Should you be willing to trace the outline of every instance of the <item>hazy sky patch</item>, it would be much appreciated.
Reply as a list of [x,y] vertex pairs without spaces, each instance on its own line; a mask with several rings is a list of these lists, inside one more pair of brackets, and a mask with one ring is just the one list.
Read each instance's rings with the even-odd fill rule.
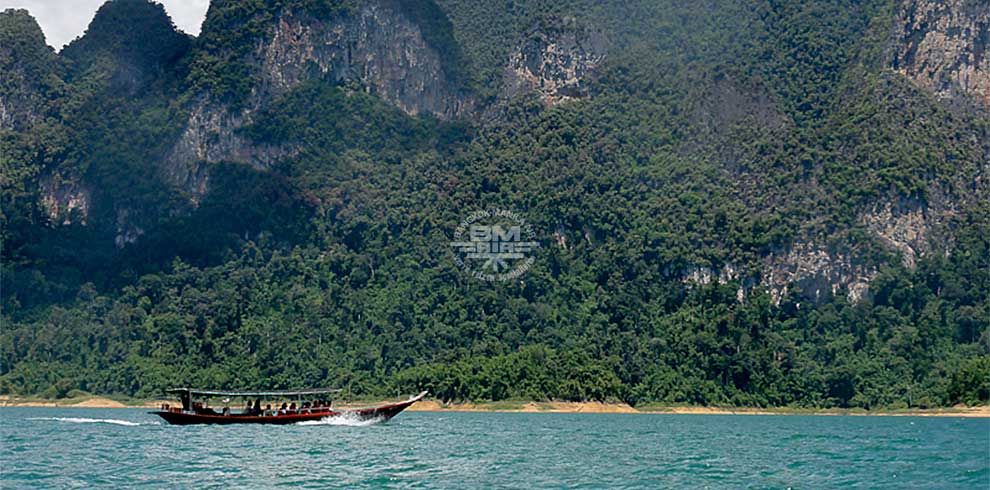
[[[0,0],[0,11],[10,8],[27,9],[40,25],[44,33],[48,44],[58,50],[77,37],[82,35],[99,7],[103,4],[106,0]],[[160,0],[156,3],[163,4],[168,14],[179,29],[189,34],[198,35],[203,20],[210,0]]]

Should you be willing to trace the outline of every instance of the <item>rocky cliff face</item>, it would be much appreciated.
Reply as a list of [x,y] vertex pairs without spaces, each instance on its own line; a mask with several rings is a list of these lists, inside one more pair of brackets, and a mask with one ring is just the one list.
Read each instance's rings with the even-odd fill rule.
[[[896,256],[904,267],[913,269],[920,258],[932,253],[948,254],[954,240],[948,223],[959,213],[958,203],[948,197],[938,185],[931,184],[926,200],[904,198],[899,200],[878,202],[860,214],[857,221],[874,241]],[[797,243],[789,249],[766,258],[760,283],[776,302],[796,286],[806,298],[819,300],[845,289],[848,301],[857,302],[868,293],[870,283],[879,271],[879,265],[861,260],[855,252],[855,247],[844,250],[833,250],[810,243]]]
[[510,97],[523,91],[535,91],[546,104],[552,105],[587,96],[586,79],[605,59],[607,43],[605,37],[601,32],[579,24],[573,18],[547,20],[534,28],[525,36],[523,42],[510,56],[505,74],[506,94]]
[[41,193],[40,197],[42,208],[53,223],[64,225],[76,224],[87,225],[91,204],[91,190],[81,182],[80,178],[76,177],[66,178],[56,173],[42,177],[40,181]]
[[799,242],[786,249],[771,254],[764,258],[758,274],[744,277],[736,264],[727,264],[718,269],[707,267],[691,267],[682,272],[682,282],[689,285],[725,284],[738,280],[737,300],[741,302],[755,290],[767,293],[775,305],[790,293],[798,292],[799,296],[813,302],[823,302],[844,292],[849,301],[858,302],[867,293],[870,281],[878,274],[876,267],[858,260],[853,254],[828,249],[812,243]]
[[206,192],[208,175],[202,163],[225,161],[245,163],[261,169],[295,152],[291,146],[276,147],[257,145],[237,135],[236,129],[251,122],[253,114],[266,104],[308,80],[320,79],[329,82],[357,82],[366,90],[391,103],[410,115],[428,114],[443,119],[451,119],[472,111],[473,101],[448,74],[445,64],[455,61],[446,59],[428,42],[422,29],[391,2],[372,0],[331,19],[318,19],[305,13],[288,10],[281,11],[249,56],[249,64],[255,72],[257,82],[243,106],[235,109],[207,94],[203,94],[195,105],[185,129],[165,158],[165,177],[196,197]]
[[870,281],[876,276],[877,270],[875,266],[864,263],[852,254],[846,252],[832,250],[809,243],[796,243],[789,249],[776,254],[772,254],[765,259],[764,272],[760,284],[776,303],[787,294],[797,288],[803,297],[817,302],[839,294],[844,288],[848,301],[857,302],[867,293]]
[[290,146],[273,146],[256,144],[236,134],[236,130],[251,119],[252,110],[233,111],[224,104],[213,102],[208,96],[204,96],[194,106],[182,133],[165,157],[162,173],[165,180],[186,192],[195,205],[208,190],[209,172],[207,164],[223,161],[247,164],[257,169],[265,169],[280,158],[290,155],[293,150]]
[[[955,214],[955,210],[942,207],[943,201],[933,200],[933,206],[925,205],[919,202],[906,200],[898,203],[887,202],[875,205],[870,211],[860,215],[860,221],[885,246],[899,254],[905,267],[914,268],[918,258],[941,248],[947,248],[952,237],[943,237],[944,227],[949,218]],[[932,247],[935,241],[940,242],[940,247]],[[937,236],[942,240],[936,240]]]
[[260,60],[261,85],[258,89],[260,95],[268,97],[286,92],[305,80],[319,78],[335,81],[354,80],[361,82],[368,90],[411,115],[430,114],[442,119],[450,119],[463,114],[471,108],[471,101],[447,75],[444,64],[455,60],[444,60],[436,49],[427,42],[419,25],[410,20],[392,4],[372,1],[363,3],[357,11],[327,22],[289,11],[282,14],[273,28],[269,41],[261,45],[254,55]]
[[907,0],[902,7],[897,24],[898,32],[893,64],[893,68],[934,93],[937,97],[945,99],[968,97],[984,108],[990,108],[990,9],[985,0]]

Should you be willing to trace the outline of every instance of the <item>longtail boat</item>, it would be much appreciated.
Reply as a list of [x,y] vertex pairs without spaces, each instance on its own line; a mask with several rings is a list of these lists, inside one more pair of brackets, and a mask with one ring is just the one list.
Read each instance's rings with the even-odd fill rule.
[[[228,391],[177,388],[166,390],[167,394],[178,395],[180,406],[163,403],[158,410],[149,413],[157,415],[170,424],[179,425],[204,424],[291,424],[309,421],[316,421],[334,417],[348,417],[360,421],[373,419],[383,421],[390,419],[427,395],[426,391],[403,401],[359,408],[338,409],[334,407],[330,395],[341,391],[337,389],[318,389],[275,391]],[[231,409],[228,405],[231,399],[247,399],[247,406],[241,409]],[[222,405],[219,409],[210,407],[208,402],[214,398],[222,398]],[[271,401],[284,403],[272,409]],[[260,407],[263,399],[266,403],[265,408]]]

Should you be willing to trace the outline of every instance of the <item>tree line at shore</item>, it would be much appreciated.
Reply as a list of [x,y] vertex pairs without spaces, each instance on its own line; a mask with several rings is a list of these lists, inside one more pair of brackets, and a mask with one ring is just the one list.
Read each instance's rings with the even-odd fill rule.
[[[981,319],[971,307],[957,306],[968,285],[947,264],[922,262],[916,271],[889,270],[876,279],[874,298],[854,305],[840,299],[820,307],[787,300],[775,307],[767,295],[756,295],[738,304],[734,285],[712,285],[680,290],[661,300],[668,310],[629,312],[630,318],[609,318],[614,297],[593,283],[563,285],[546,270],[535,270],[525,279],[528,284],[495,288],[455,279],[445,286],[417,287],[431,282],[420,272],[401,279],[393,275],[402,272],[384,264],[361,290],[335,286],[338,270],[351,270],[352,264],[322,259],[316,249],[269,254],[250,246],[241,255],[219,266],[200,269],[176,260],[168,274],[144,276],[113,298],[99,294],[90,284],[81,288],[74,307],[54,307],[44,316],[4,330],[4,364],[15,366],[0,378],[0,392],[61,397],[75,389],[152,398],[171,386],[295,388],[337,383],[351,394],[384,396],[426,389],[442,400],[620,400],[634,405],[651,402],[708,405],[891,408],[979,404],[987,401],[989,360],[980,354]],[[455,272],[441,263],[426,276],[455,277]],[[559,301],[560,293],[583,294],[584,301]],[[468,319],[470,311],[484,312],[477,320]],[[460,324],[447,323],[461,315]]]

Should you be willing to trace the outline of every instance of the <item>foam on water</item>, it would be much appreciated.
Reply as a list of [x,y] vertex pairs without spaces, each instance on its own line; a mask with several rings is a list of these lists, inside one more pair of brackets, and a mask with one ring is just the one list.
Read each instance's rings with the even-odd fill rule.
[[344,413],[333,416],[325,417],[319,420],[299,422],[295,425],[306,426],[324,425],[351,426],[360,427],[373,425],[385,421],[381,418],[372,418],[368,419],[362,418],[353,413]]
[[156,425],[160,425],[158,422],[144,423],[130,421],[117,419],[104,419],[73,417],[33,417],[26,420],[45,420],[72,423],[101,423],[125,426]]
[[[82,418],[150,423],[156,420],[142,409],[0,407],[0,489],[31,490],[42,488],[132,488],[136,490],[167,488],[417,488],[425,490],[508,488],[572,489],[577,488],[619,488],[631,490],[721,488],[868,488],[872,490],[899,490],[931,487],[986,490],[990,471],[987,449],[990,419],[902,417],[644,414],[633,416],[613,414],[423,412],[401,413],[396,421],[367,427],[195,426],[121,426],[113,423],[71,422]],[[369,424],[352,416],[326,420],[323,424]]]

